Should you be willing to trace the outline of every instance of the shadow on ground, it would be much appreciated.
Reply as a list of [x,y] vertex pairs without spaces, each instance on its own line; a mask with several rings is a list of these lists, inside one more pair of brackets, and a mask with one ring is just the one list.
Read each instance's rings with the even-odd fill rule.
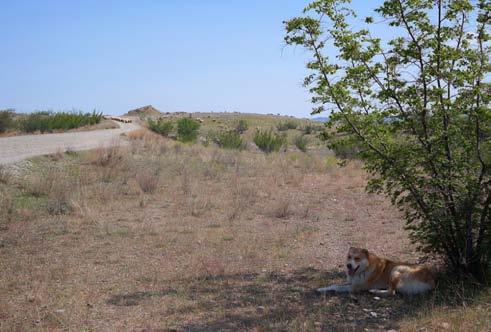
[[337,295],[320,295],[315,293],[314,288],[335,282],[342,282],[344,278],[343,273],[336,271],[325,272],[309,268],[281,274],[276,273],[223,275],[196,279],[171,281],[167,289],[144,291],[114,295],[107,300],[108,304],[116,306],[129,306],[148,305],[150,299],[154,303],[167,296],[175,296],[186,300],[186,304],[165,312],[174,319],[171,330],[198,331],[278,330],[365,331],[398,329],[398,323],[402,318],[414,316],[419,312],[441,306],[451,307],[460,305],[464,302],[471,303],[476,291],[467,292],[465,297],[447,282],[440,282],[437,290],[429,294],[415,297],[401,297],[380,298],[368,293],[352,295],[347,294]]

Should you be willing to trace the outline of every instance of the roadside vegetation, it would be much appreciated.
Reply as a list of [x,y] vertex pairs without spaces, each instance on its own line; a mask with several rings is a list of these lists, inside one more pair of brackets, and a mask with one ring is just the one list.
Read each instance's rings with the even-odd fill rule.
[[172,132],[174,128],[174,124],[171,122],[164,119],[160,119],[154,120],[150,118],[147,120],[148,128],[151,130],[165,137],[168,137]]
[[12,110],[0,111],[0,133],[4,133],[10,131],[19,131],[25,133],[48,133],[58,131],[65,131],[86,126],[96,125],[102,121],[102,113],[98,113],[94,110],[92,113],[72,112],[53,112],[49,111],[37,112],[26,114],[17,114]]
[[11,110],[0,110],[0,134],[12,129],[15,128],[15,122],[13,117],[15,113]]

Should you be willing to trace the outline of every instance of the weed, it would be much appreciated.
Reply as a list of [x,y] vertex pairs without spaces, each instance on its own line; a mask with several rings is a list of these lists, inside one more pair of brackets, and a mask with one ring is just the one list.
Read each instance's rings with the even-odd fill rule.
[[4,227],[3,222],[7,222],[10,221],[13,214],[15,210],[14,207],[14,203],[12,198],[10,194],[4,190],[0,190],[0,229],[1,231]]
[[7,166],[1,165],[0,166],[0,183],[4,184],[8,184],[12,176],[10,169],[7,168]]
[[159,185],[159,175],[156,171],[148,169],[142,169],[137,172],[136,176],[136,180],[140,188],[143,193],[148,193],[150,194],[155,192]]
[[306,152],[307,150],[307,146],[309,142],[308,138],[306,136],[302,135],[299,135],[294,138],[294,143],[297,148],[303,152]]
[[289,201],[285,199],[280,199],[282,200],[279,200],[274,208],[274,216],[277,218],[284,219],[288,218],[291,214],[292,212],[290,208],[290,203]]
[[191,193],[191,189],[190,176],[188,167],[184,165],[180,170],[181,180],[181,188],[182,192],[186,195],[188,195]]
[[92,151],[89,155],[89,162],[94,165],[101,166],[99,167],[113,166],[119,162],[122,158],[121,149],[119,143],[115,142],[109,146],[105,147],[100,147]]
[[286,122],[281,122],[276,125],[278,131],[284,131],[288,130],[295,129],[299,126],[298,125],[296,122],[292,121],[284,121]]
[[235,126],[234,130],[239,134],[244,134],[242,133],[246,132],[249,127],[248,123],[247,121],[243,119],[239,119]]
[[282,146],[286,144],[286,136],[275,133],[271,130],[267,131],[262,131],[260,130],[255,133],[254,138],[254,143],[264,152],[268,153],[275,152],[279,151]]

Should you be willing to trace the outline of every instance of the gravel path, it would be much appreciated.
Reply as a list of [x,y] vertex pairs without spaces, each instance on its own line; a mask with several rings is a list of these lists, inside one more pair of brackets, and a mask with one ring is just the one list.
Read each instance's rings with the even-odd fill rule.
[[0,164],[9,164],[18,162],[27,158],[39,155],[51,154],[69,149],[74,150],[86,150],[109,144],[118,138],[120,134],[129,132],[139,128],[138,125],[131,123],[118,123],[121,128],[65,133],[17,136],[0,138]]

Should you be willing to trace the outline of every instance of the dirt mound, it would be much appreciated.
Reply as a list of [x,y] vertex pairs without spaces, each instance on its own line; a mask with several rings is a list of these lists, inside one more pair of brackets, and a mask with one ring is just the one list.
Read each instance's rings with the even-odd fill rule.
[[131,110],[124,115],[127,116],[134,116],[143,117],[141,116],[149,117],[158,116],[162,113],[151,105],[148,105],[146,106]]

